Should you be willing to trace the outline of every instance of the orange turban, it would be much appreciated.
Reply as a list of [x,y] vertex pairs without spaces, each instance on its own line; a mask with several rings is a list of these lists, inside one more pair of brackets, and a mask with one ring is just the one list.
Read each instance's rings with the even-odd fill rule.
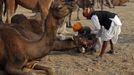
[[76,32],[82,28],[82,26],[80,22],[75,22],[77,23],[74,23],[73,27],[72,27],[74,32]]

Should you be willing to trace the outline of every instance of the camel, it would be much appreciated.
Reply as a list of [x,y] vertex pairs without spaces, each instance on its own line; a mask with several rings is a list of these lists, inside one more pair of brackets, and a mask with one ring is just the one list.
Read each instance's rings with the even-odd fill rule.
[[[26,38],[30,40],[34,40],[38,39],[42,32],[41,29],[41,24],[38,23],[38,21],[31,19],[27,19],[27,17],[26,17],[22,14],[18,14],[14,16],[13,16],[11,20],[11,23],[15,23],[20,25],[18,26],[11,26],[13,27],[20,31],[21,31],[22,35],[26,37]],[[75,42],[79,40],[77,39],[78,40],[74,40],[73,36],[77,34],[75,33],[73,33],[66,30],[66,22],[65,24],[66,19],[65,17],[63,24],[60,28],[59,27],[56,34],[57,40],[55,42],[53,48],[54,46],[53,50],[63,50],[68,49],[66,50],[70,49],[69,50],[74,48],[78,48],[77,47]],[[26,30],[24,32],[23,28],[24,29]],[[84,40],[85,42],[88,40]],[[27,28],[28,31],[26,31]]]
[[68,50],[66,51],[77,48],[76,42],[75,41],[77,40],[70,39],[62,40],[56,39],[54,43],[53,48],[52,50],[55,51],[65,51]]
[[14,14],[18,4],[19,5],[20,5],[25,8],[35,11],[39,11],[41,14],[43,22],[48,13],[48,11],[52,2],[54,1],[52,0],[4,0],[4,2],[6,6],[5,5],[6,9],[5,7],[6,19],[6,23],[10,23],[11,19],[11,18]]
[[[76,4],[78,5],[77,14],[77,20],[80,20],[79,15],[80,8],[82,8],[84,10],[86,8],[93,8],[94,10],[94,0],[76,0]],[[67,23],[67,27],[71,27],[71,20],[72,12],[69,16],[69,19]]]
[[[101,10],[103,10],[103,6],[104,4],[109,7],[110,8],[114,8],[116,6],[123,6],[124,3],[129,2],[129,0],[96,0],[96,2],[94,2],[98,5],[96,6],[99,7],[99,2],[100,4]],[[105,2],[106,3],[104,3],[104,2]]]
[[56,40],[54,43],[53,47],[53,51],[63,51],[67,50],[76,49],[77,51],[78,52],[83,54],[87,52],[91,52],[92,53],[96,51],[95,47],[97,43],[96,38],[95,39],[96,35],[92,34],[91,33],[90,39],[87,38],[83,36],[79,36],[78,34],[78,36],[74,36],[73,39],[60,40]]
[[[56,51],[62,51],[74,49],[78,49],[76,50],[81,53],[86,53],[87,51],[91,51],[92,52],[94,48],[95,50],[95,45],[98,43],[94,40],[96,39],[95,36],[97,35],[93,34],[89,34],[91,35],[89,40],[88,38],[87,40],[87,37],[81,36],[79,36],[77,32],[75,33],[74,31],[73,33],[69,31],[66,30],[66,24],[64,21],[62,27],[58,28],[57,33],[56,35],[57,39],[54,44],[53,46],[53,50]],[[83,49],[85,50],[82,50]]]
[[[4,53],[2,57],[4,59],[5,57],[6,63],[5,61],[5,66],[4,66],[7,73],[14,75],[33,75],[34,72],[32,71],[27,72],[22,70],[25,67],[30,67],[30,65],[33,65],[33,63],[29,63],[35,60],[45,56],[49,53],[51,49],[53,44],[56,37],[56,33],[55,35],[57,29],[60,25],[59,21],[66,16],[72,12],[76,7],[76,6],[73,2],[72,4],[64,2],[61,2],[57,0],[55,0],[53,4],[52,4],[47,17],[45,21],[44,27],[45,29],[42,36],[39,40],[31,41],[22,36],[17,30],[9,26],[1,25],[0,26],[0,35],[2,42],[3,40],[4,45],[4,49],[0,50],[1,53],[3,51]],[[46,67],[39,64],[34,64],[34,68],[36,70],[46,70],[44,71],[48,74],[46,75],[51,75],[51,74],[50,70]]]
[[115,6],[123,6],[124,4],[125,3],[129,1],[130,0],[112,0],[112,4]]
[[96,3],[97,8],[99,8],[100,7],[102,11],[103,9],[103,5],[105,5],[109,7],[110,8],[114,8],[113,4],[112,4],[111,0],[96,0],[95,5]]
[[[77,48],[80,46],[84,46],[85,45],[86,48],[86,44],[83,43],[85,42],[89,42],[87,40],[83,40],[87,38],[83,38],[80,40],[84,41],[79,43],[81,43],[78,47],[78,44],[79,42],[81,37],[76,37],[76,35],[75,37],[76,33],[73,33],[66,30],[66,25],[63,24],[60,28],[59,27],[56,33],[56,36],[57,38],[54,43],[53,48],[52,50],[57,51],[63,51],[67,50],[76,49],[80,52],[81,48]],[[39,38],[39,36],[40,36],[42,35],[38,33],[40,33],[43,31],[38,31],[39,30],[41,30],[41,25],[38,24],[38,21],[34,20],[28,19],[22,14],[18,14],[14,16],[13,16],[11,20],[11,22],[15,24],[15,23],[19,25],[15,25],[11,27],[15,28],[20,31],[22,35],[26,37],[27,39],[31,40],[35,40]],[[37,30],[37,32],[32,31],[35,30],[36,30],[37,28]],[[33,25],[36,27],[36,28],[33,28]],[[63,22],[63,23],[67,24],[64,22]],[[89,45],[88,45],[89,47],[91,46]],[[30,24],[31,23],[32,23],[34,24]]]
[[[57,51],[63,51],[68,50],[77,49],[78,52],[82,53],[82,46],[84,49],[84,46],[87,50],[87,46],[85,43],[86,41],[88,44],[88,40],[85,38],[79,39],[82,37],[76,37],[77,33],[73,33],[66,30],[66,24],[64,21],[62,25],[60,28],[58,28],[56,35],[57,38],[54,43],[53,48],[52,50]],[[32,40],[36,40],[38,36],[38,39],[40,35],[39,33],[43,31],[38,31],[39,30],[41,30],[41,24],[40,26],[36,20],[27,19],[23,14],[18,14],[14,16],[13,16],[11,20],[11,22],[15,24],[15,23],[20,25],[18,26],[11,26],[13,27],[20,31],[21,31],[22,35],[26,37],[27,39]],[[89,43],[92,43],[88,45],[88,47],[91,47],[93,42],[93,41],[90,42],[89,40]],[[32,20],[32,22],[33,23],[34,23],[36,24],[30,24]],[[32,31],[35,30],[37,29],[37,31],[37,32]],[[36,27],[36,28],[33,28],[33,25]],[[29,20],[30,22],[29,24]],[[22,30],[21,28],[22,26]],[[26,31],[27,30],[29,31]]]

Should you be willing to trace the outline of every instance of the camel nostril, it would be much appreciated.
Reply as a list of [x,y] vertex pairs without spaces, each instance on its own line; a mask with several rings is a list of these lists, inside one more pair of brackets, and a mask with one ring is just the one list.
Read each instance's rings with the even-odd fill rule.
[[62,33],[57,33],[59,35]]

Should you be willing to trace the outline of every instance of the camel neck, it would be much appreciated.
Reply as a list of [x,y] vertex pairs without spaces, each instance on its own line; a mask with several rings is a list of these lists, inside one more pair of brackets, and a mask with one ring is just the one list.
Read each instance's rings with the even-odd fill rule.
[[56,35],[57,26],[58,22],[57,19],[54,18],[51,13],[49,13],[46,19],[43,27],[45,28],[43,28],[44,30],[43,35],[40,40],[41,41],[51,40],[50,41],[54,40],[54,39]]
[[[31,53],[27,55],[32,56],[34,56],[30,58],[31,60],[37,58],[41,57],[45,55],[51,50],[52,50],[53,43],[56,36],[56,33],[58,20],[53,17],[51,13],[50,12],[46,19],[44,26],[45,27],[44,30],[45,28],[42,38],[37,42],[32,43],[28,46],[33,48],[31,50],[31,51],[35,51],[35,53],[32,53],[31,55]],[[39,57],[36,57],[37,56]]]

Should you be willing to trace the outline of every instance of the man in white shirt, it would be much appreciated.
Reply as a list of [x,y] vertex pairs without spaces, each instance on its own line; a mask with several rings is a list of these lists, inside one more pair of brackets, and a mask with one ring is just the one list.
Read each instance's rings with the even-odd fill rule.
[[105,11],[94,11],[91,9],[85,9],[83,13],[83,17],[84,15],[87,19],[91,19],[92,22],[95,27],[94,31],[93,33],[97,34],[97,37],[100,38],[101,38],[102,43],[101,54],[100,52],[99,57],[102,57],[104,53],[107,46],[108,41],[110,41],[111,49],[109,52],[110,53],[112,53],[113,55],[114,51],[113,44],[114,44],[116,43],[118,39],[118,35],[120,34],[121,30],[122,23],[121,22],[118,16],[117,15],[117,14],[111,12]]

